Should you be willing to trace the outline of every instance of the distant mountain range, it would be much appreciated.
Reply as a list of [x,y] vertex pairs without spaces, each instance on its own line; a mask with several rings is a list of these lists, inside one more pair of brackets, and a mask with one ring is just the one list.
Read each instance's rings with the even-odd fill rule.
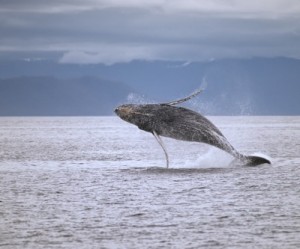
[[131,98],[132,102],[145,101],[167,101],[187,95],[202,84],[207,86],[204,93],[190,102],[189,106],[205,114],[216,115],[300,115],[300,60],[284,58],[254,58],[250,59],[238,59],[214,60],[207,62],[196,62],[192,63],[184,62],[152,61],[153,62],[139,61],[108,66],[102,64],[90,65],[63,64],[47,60],[20,60],[0,61],[0,111],[0,115],[111,115],[115,106],[126,101],[128,95],[134,92],[137,98]]
[[115,82],[100,79],[93,77],[84,77],[72,79],[59,79],[52,77],[26,77],[20,77],[0,80],[0,115],[5,116],[65,116],[77,116],[111,115],[115,107],[125,101],[128,94],[132,92],[131,88],[123,84]]

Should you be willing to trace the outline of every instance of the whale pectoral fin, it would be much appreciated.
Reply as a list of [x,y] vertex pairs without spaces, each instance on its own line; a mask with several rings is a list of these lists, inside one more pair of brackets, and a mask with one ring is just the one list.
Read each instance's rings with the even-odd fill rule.
[[157,135],[156,131],[153,130],[152,133],[156,139],[159,144],[162,148],[165,154],[167,166],[166,164],[167,169],[169,166],[169,159],[166,149],[162,140],[158,134]]
[[194,92],[190,95],[184,98],[179,99],[177,100],[171,101],[167,103],[161,103],[161,105],[177,105],[186,101],[187,101],[201,93],[204,89],[200,88],[202,89],[199,89]]

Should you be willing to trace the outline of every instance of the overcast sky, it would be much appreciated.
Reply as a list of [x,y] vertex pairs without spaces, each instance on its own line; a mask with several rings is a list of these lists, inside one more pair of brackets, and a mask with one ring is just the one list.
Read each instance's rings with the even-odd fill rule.
[[54,54],[61,63],[104,63],[109,65],[119,62],[128,62],[135,59],[144,60],[200,61],[222,58],[247,58],[255,56],[272,57],[280,56],[300,58],[300,0],[253,0],[249,1],[241,0],[0,0],[0,50],[1,58],[17,55],[31,59],[45,58]]

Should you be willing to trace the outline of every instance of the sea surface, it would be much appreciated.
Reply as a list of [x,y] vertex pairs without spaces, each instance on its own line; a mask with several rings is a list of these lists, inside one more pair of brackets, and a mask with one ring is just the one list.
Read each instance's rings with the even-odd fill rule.
[[209,117],[224,134],[236,149],[245,154],[259,154],[270,158],[273,164],[249,167],[231,163],[232,157],[221,151],[205,144],[184,142],[163,138],[170,157],[170,168],[166,169],[164,153],[152,135],[141,130],[115,117],[0,117],[0,248],[184,248],[300,248],[300,117],[246,117]]

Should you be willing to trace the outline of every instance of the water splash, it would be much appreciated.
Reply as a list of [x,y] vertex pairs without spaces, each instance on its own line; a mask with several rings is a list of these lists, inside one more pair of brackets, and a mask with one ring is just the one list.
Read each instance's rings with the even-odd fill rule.
[[202,78],[201,82],[200,89],[206,90],[208,86],[207,76],[206,75]]
[[224,168],[229,166],[233,159],[233,157],[227,153],[213,147],[209,147],[208,151],[207,151],[203,154],[199,155],[199,157],[195,160],[187,160],[180,164],[180,167],[189,168]]
[[[205,115],[207,114],[211,114],[209,115],[216,113],[217,107],[217,105],[216,100],[204,101],[203,98],[202,99],[201,96],[198,98],[194,98],[189,101],[191,107],[196,111]],[[206,74],[202,79],[201,82],[199,89],[203,89],[205,93],[208,87],[208,82]]]
[[253,113],[253,105],[251,100],[248,96],[248,98],[244,98],[243,101],[241,101],[237,102],[238,108],[239,106],[240,111],[239,115],[245,116],[249,116],[250,115]]
[[154,101],[152,100],[147,99],[144,95],[142,95],[135,93],[129,93],[127,97],[127,102],[131,104],[145,104],[154,103]]

